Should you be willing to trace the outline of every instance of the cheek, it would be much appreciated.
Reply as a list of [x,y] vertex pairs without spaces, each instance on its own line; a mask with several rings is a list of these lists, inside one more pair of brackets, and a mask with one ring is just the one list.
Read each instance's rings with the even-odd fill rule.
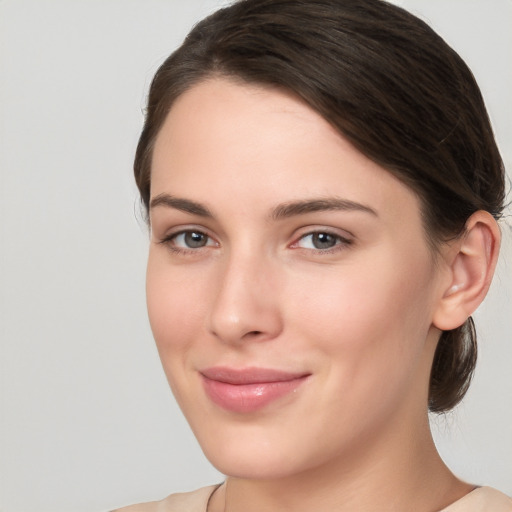
[[[164,366],[186,351],[194,339],[194,334],[201,328],[204,317],[205,309],[201,299],[205,294],[204,281],[197,278],[191,279],[189,274],[178,267],[171,267],[160,254],[155,255],[150,252],[147,271],[146,289],[148,313],[151,327]],[[173,358],[165,357],[172,354]]]
[[193,395],[198,391],[191,387],[188,376],[190,369],[190,364],[188,356],[193,350],[194,341],[200,338],[205,316],[205,288],[203,280],[193,276],[179,268],[170,266],[161,254],[152,254],[150,249],[148,263],[146,285],[147,305],[150,324],[163,368],[169,384],[176,399],[183,410],[194,403]]
[[305,334],[314,348],[330,360],[331,369],[345,385],[347,380],[360,382],[361,386],[373,385],[380,380],[389,382],[390,376],[395,375],[397,379],[406,378],[403,372],[408,372],[421,356],[431,320],[429,290],[432,275],[425,255],[419,254],[415,257],[400,258],[399,254],[390,251],[377,257],[373,254],[369,261],[360,257],[353,263],[302,279],[301,285],[293,291],[295,307],[293,315],[297,337]]
[[423,308],[418,308],[419,304],[424,301],[425,289],[428,285],[428,280],[417,275],[407,277],[407,272],[399,273],[393,270],[387,272],[374,261],[372,265],[357,265],[347,266],[342,269],[335,269],[331,272],[317,273],[294,280],[298,286],[288,294],[295,297],[296,310],[303,323],[319,334],[333,330],[343,333],[343,338],[357,338],[367,331],[380,330],[384,334],[398,326],[403,326],[409,315],[416,317],[418,313],[422,314]]

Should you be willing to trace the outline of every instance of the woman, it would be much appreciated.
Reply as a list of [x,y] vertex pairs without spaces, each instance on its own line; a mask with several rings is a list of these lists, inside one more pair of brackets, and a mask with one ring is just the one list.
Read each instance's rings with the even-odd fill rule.
[[476,338],[471,316],[489,289],[499,250],[500,232],[497,223],[504,205],[504,171],[480,93],[468,67],[428,26],[405,11],[378,0],[244,0],[201,21],[158,71],[150,89],[147,114],[135,161],[135,175],[152,231],[146,284],[150,322],[169,383],[206,456],[228,479],[221,485],[122,510],[195,511],[407,511],[512,510],[512,501],[497,491],[460,481],[445,465],[436,451],[429,429],[428,410],[441,413],[454,407],[466,393],[476,361]]

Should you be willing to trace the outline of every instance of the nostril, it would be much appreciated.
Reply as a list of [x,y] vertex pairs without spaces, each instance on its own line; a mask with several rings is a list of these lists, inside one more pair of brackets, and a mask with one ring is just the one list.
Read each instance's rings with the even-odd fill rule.
[[262,334],[262,331],[250,331],[246,333],[247,338],[248,337],[253,337],[258,336]]

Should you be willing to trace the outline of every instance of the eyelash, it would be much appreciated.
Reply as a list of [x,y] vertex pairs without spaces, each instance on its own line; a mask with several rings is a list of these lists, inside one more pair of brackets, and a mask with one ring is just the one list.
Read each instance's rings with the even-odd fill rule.
[[[325,229],[320,229],[307,232],[302,235],[294,242],[289,247],[298,250],[302,249],[308,251],[312,251],[317,254],[322,255],[332,254],[345,249],[349,246],[353,244],[353,240]],[[158,243],[167,246],[169,250],[176,254],[196,254],[201,249],[208,247],[212,247],[212,245],[208,245],[208,241],[214,240],[208,234],[200,230],[190,229],[186,229],[169,235],[160,240]],[[335,238],[335,245],[329,248],[324,249],[312,248],[304,248],[298,247],[299,242],[307,238],[317,235],[327,235]],[[182,235],[184,236],[188,234],[195,234],[204,236],[208,239],[207,244],[196,248],[188,248],[176,246],[175,243],[176,238]]]
[[303,234],[290,246],[300,250],[302,247],[298,247],[299,242],[309,237],[313,237],[316,235],[327,235],[335,239],[335,245],[331,247],[323,249],[315,248],[312,249],[308,248],[302,248],[303,249],[309,251],[313,251],[315,254],[324,255],[332,254],[344,250],[349,246],[353,244],[353,240],[331,231],[327,229],[317,229]]
[[199,251],[197,250],[212,246],[207,245],[196,248],[192,248],[180,247],[175,245],[175,239],[182,235],[190,234],[194,234],[201,235],[205,237],[209,240],[214,240],[209,235],[198,229],[185,229],[169,235],[165,237],[158,242],[159,244],[166,245],[169,250],[176,254],[195,254]]

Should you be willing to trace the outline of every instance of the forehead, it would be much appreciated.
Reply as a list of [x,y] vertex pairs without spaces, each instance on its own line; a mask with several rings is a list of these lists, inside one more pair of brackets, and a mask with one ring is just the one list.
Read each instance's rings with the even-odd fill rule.
[[157,138],[153,154],[151,196],[165,193],[187,197],[211,205],[214,210],[217,204],[240,212],[313,196],[320,197],[335,195],[354,201],[370,203],[373,208],[398,218],[406,213],[419,217],[419,205],[414,193],[388,172],[359,152],[324,119],[303,102],[292,95],[280,90],[232,82],[225,79],[212,79],[194,86],[176,100]]

